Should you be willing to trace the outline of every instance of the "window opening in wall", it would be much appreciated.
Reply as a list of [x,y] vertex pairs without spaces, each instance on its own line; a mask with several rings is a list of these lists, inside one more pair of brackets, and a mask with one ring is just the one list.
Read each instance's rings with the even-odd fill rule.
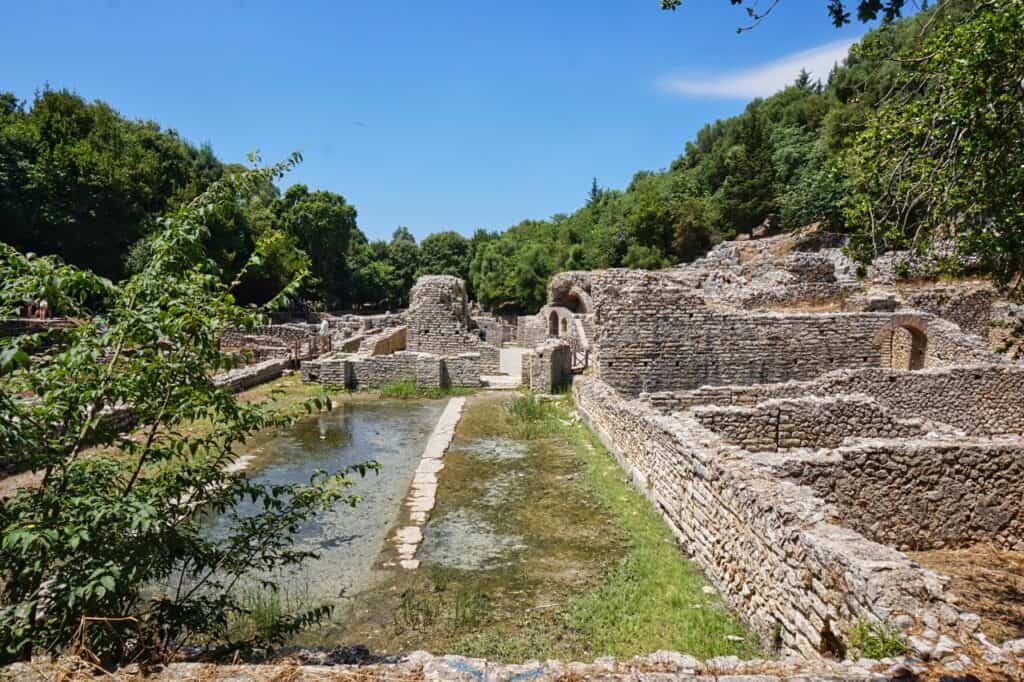
[[559,317],[557,311],[551,311],[549,318],[549,337],[559,337]]

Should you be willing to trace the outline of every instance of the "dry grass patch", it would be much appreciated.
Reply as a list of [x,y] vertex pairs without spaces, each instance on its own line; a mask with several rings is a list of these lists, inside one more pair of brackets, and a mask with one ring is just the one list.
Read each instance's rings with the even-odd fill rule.
[[963,607],[982,617],[982,631],[992,640],[997,642],[1024,637],[1024,552],[1007,550],[988,544],[981,544],[962,549],[913,552],[908,554],[927,568],[952,577],[950,589],[961,601]]

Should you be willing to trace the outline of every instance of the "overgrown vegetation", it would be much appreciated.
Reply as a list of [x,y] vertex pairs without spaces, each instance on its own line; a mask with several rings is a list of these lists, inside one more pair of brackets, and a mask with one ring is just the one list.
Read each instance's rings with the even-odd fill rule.
[[557,412],[549,402],[538,399],[532,392],[526,391],[510,400],[505,408],[508,415],[512,434],[515,438],[528,441],[547,436],[555,432],[559,428]]
[[470,395],[475,391],[471,388],[454,386],[438,387],[421,386],[414,380],[402,380],[381,386],[378,390],[380,398],[401,399],[436,399],[448,397]]
[[862,658],[879,659],[904,655],[909,651],[907,644],[901,633],[884,624],[875,622],[859,621],[851,630],[849,634],[849,654],[853,659]]
[[[535,659],[587,660],[604,655],[630,656],[660,649],[680,650],[699,656],[760,654],[759,643],[735,622],[716,595],[704,593],[705,582],[698,569],[684,558],[669,528],[625,479],[622,470],[586,429],[571,422],[567,400],[541,401],[528,394],[516,396],[483,393],[468,402],[441,476],[438,501],[428,533],[450,537],[447,533],[481,532],[486,540],[455,544],[458,561],[435,559],[426,543],[419,557],[423,562],[418,571],[398,573],[360,598],[353,612],[366,615],[338,631],[337,639],[385,651],[424,649],[513,662]],[[470,566],[463,561],[480,545],[506,547],[503,552]],[[517,433],[524,424],[545,424],[545,433],[524,441]],[[459,531],[443,529],[450,520],[457,520]]]
[[[283,427],[293,419],[259,400],[244,402],[211,384],[209,374],[235,366],[238,359],[220,352],[217,341],[227,326],[249,328],[260,320],[260,310],[238,306],[232,290],[246,273],[245,265],[230,282],[207,250],[207,217],[243,203],[298,162],[294,157],[283,164],[222,176],[187,205],[169,213],[149,241],[149,255],[141,270],[118,284],[52,258],[24,255],[5,245],[0,250],[0,314],[13,315],[28,302],[43,297],[80,320],[71,330],[5,339],[0,347],[0,451],[19,454],[21,465],[41,474],[38,486],[23,489],[0,503],[0,660],[24,658],[39,650],[59,653],[71,647],[100,661],[151,659],[189,642],[230,643],[230,623],[248,607],[232,586],[302,561],[312,553],[293,548],[292,537],[300,525],[327,507],[358,502],[346,492],[351,474],[364,474],[372,463],[333,472],[318,472],[308,485],[261,486],[230,470],[237,446],[262,429]],[[327,616],[327,608],[315,607],[264,622],[250,646],[280,641]],[[230,520],[229,529],[218,539],[204,535],[197,510],[209,510]],[[306,403],[304,412],[330,408],[330,399],[318,397]],[[242,499],[261,511],[244,516],[234,509]],[[298,290],[295,280],[272,300],[276,302]],[[274,590],[273,582],[259,581],[264,590]]]

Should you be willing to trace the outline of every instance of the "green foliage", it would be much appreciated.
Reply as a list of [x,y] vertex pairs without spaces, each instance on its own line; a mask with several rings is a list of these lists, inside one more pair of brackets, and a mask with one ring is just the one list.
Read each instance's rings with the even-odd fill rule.
[[275,201],[272,208],[281,229],[295,238],[300,249],[311,256],[312,292],[316,298],[333,307],[347,300],[345,292],[350,276],[350,269],[347,262],[350,241],[359,232],[356,223],[356,210],[340,195],[322,190],[311,192],[302,184],[288,188],[281,199]]
[[[358,501],[346,492],[351,474],[363,475],[373,463],[331,473],[318,472],[308,485],[261,486],[228,468],[245,439],[261,429],[285,426],[294,416],[273,411],[264,403],[239,402],[229,391],[213,387],[208,375],[234,366],[239,359],[220,352],[217,341],[227,326],[249,328],[261,319],[259,310],[239,307],[232,292],[261,254],[240,267],[235,281],[226,284],[205,245],[209,234],[205,220],[282,175],[298,161],[297,156],[275,166],[223,176],[190,203],[159,220],[143,268],[118,284],[50,257],[27,256],[6,245],[0,246],[0,315],[13,313],[42,291],[59,308],[83,320],[69,331],[11,338],[2,345],[4,373],[0,378],[0,444],[5,452],[20,452],[20,465],[39,474],[39,486],[20,490],[0,503],[0,659],[25,658],[38,649],[59,653],[73,644],[107,661],[155,657],[192,640],[228,642],[230,620],[246,608],[232,588],[240,580],[257,580],[312,555],[293,547],[292,539],[300,525],[324,508]],[[261,630],[264,645],[324,617],[325,608],[284,616]],[[208,537],[195,510],[208,510],[230,520],[223,537]],[[270,301],[275,306],[297,291],[300,281],[292,281]],[[330,409],[330,399],[316,398],[305,405],[306,411]],[[258,511],[242,514],[235,506],[244,499]],[[206,426],[200,434],[183,430],[199,420]]]
[[[881,105],[845,156],[854,193],[846,218],[858,230],[856,248],[863,259],[893,248],[925,249],[934,239],[952,239],[958,252],[979,257],[985,269],[1008,282],[1024,269],[1024,167],[1020,164],[1024,148],[1024,88],[1020,74],[1024,73],[1024,4],[1016,0],[999,0],[982,4],[967,13],[941,12],[924,40],[898,56],[903,68],[895,75],[893,93]],[[874,41],[865,41],[864,52],[880,49]]]
[[208,146],[198,148],[185,142],[172,130],[162,130],[153,122],[127,121],[104,102],[89,103],[73,92],[47,89],[37,94],[29,109],[9,93],[0,93],[0,225],[4,225],[4,239],[21,250],[59,254],[64,260],[107,277],[120,277],[124,272],[123,258],[131,245],[150,231],[151,217],[190,200],[222,175],[222,167]]
[[465,237],[455,231],[447,231],[432,234],[424,239],[420,246],[418,275],[434,274],[439,275],[450,275],[467,279],[469,274],[469,244]]
[[[899,18],[907,0],[857,0],[855,5],[857,13],[857,21],[868,22],[881,18],[887,23]],[[741,5],[752,24],[746,27],[737,28],[737,32],[750,29],[769,15],[776,5],[777,1],[761,7],[754,0],[729,0],[731,5]],[[850,11],[855,4],[842,0],[827,0],[826,7],[829,16],[836,28],[851,22]],[[683,4],[683,0],[660,0],[661,10],[676,10]]]
[[413,379],[393,382],[380,387],[379,394],[381,398],[400,399],[433,399],[473,394],[473,389],[466,387],[431,387],[419,386]]
[[401,594],[399,605],[394,614],[395,625],[402,629],[417,630],[439,626],[450,631],[461,631],[477,627],[483,620],[487,612],[489,601],[486,595],[479,592],[458,590],[449,594],[440,594],[444,589],[431,593],[408,589]]
[[[330,307],[366,305],[376,308],[404,306],[417,274],[450,274],[466,279],[470,297],[504,312],[533,312],[546,302],[546,283],[555,271],[620,267],[657,268],[694,260],[714,244],[759,225],[770,214],[778,214],[785,230],[820,221],[832,230],[853,232],[853,254],[865,260],[892,248],[924,249],[934,235],[954,236],[959,252],[978,256],[982,266],[1008,282],[1024,265],[1021,152],[1021,3],[1014,0],[948,0],[897,22],[902,2],[858,2],[858,18],[881,16],[887,20],[852,47],[847,61],[818,82],[802,71],[793,84],[768,98],[753,100],[740,115],[705,125],[666,170],[637,172],[626,190],[603,189],[594,177],[580,209],[543,220],[526,220],[499,233],[479,229],[470,239],[451,231],[430,235],[419,245],[406,228],[398,228],[390,241],[368,241],[357,227],[355,209],[337,194],[294,186],[281,195],[269,180],[248,200],[223,204],[203,217],[208,249],[228,282],[260,244],[269,255],[243,279],[236,293],[240,302],[263,303],[271,290],[307,267],[312,273],[302,293]],[[101,267],[101,274],[118,276],[125,253],[134,270],[147,261],[153,212],[180,205],[222,174],[239,170],[219,163],[208,148],[194,148],[152,124],[124,121],[104,104],[86,104],[74,94],[46,92],[27,110],[9,94],[0,98],[0,224],[11,225],[14,245]],[[142,149],[127,167],[110,141]],[[829,2],[839,19],[848,13],[843,3]]]
[[532,440],[545,437],[557,431],[560,426],[557,415],[557,410],[547,401],[540,400],[531,392],[526,392],[510,400],[505,409],[510,418],[512,432],[517,439],[524,440]]
[[904,655],[909,651],[907,643],[899,632],[881,623],[862,621],[857,623],[851,630],[849,634],[849,654],[851,658],[862,658],[879,659]]

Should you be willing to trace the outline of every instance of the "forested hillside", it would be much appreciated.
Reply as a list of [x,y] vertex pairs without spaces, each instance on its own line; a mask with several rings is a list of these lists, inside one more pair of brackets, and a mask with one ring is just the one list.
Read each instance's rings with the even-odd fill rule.
[[[259,244],[265,254],[258,270],[247,272],[238,291],[242,301],[260,301],[305,268],[309,271],[304,296],[334,308],[360,303],[401,306],[417,273],[448,273],[467,278],[473,296],[488,306],[527,311],[542,305],[547,281],[557,271],[621,266],[656,268],[696,258],[716,242],[750,230],[772,215],[783,230],[819,221],[853,235],[853,252],[865,259],[890,248],[925,248],[931,236],[955,237],[960,249],[980,256],[983,266],[1010,282],[1024,261],[1024,116],[1020,103],[1024,97],[1024,11],[1020,0],[948,0],[913,17],[888,23],[868,34],[823,82],[803,75],[772,97],[752,101],[741,115],[706,125],[664,171],[638,171],[626,189],[581,188],[581,206],[572,213],[526,221],[499,232],[478,229],[469,239],[453,231],[433,234],[418,244],[407,228],[398,227],[390,241],[368,241],[357,225],[356,209],[338,194],[297,185],[283,191],[269,185],[258,200],[238,201],[234,210],[206,216],[209,247],[228,278]],[[238,172],[242,166],[221,163],[207,146],[196,147],[155,123],[124,120],[109,106],[66,91],[42,90],[30,104],[0,94],[0,238],[20,249],[53,254],[116,279],[143,263],[156,216],[188,202],[222,174]]]

